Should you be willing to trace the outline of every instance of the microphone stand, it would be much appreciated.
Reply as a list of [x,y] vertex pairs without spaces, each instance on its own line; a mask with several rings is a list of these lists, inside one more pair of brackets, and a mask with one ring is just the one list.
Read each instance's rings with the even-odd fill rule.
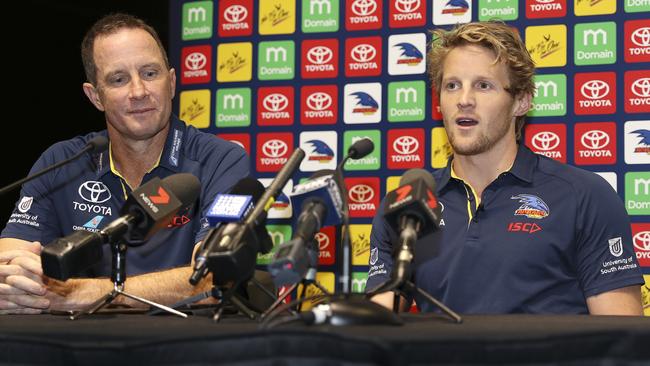
[[70,316],[70,320],[75,320],[85,315],[91,315],[97,312],[101,309],[111,304],[117,297],[121,295],[142,303],[146,304],[172,314],[185,318],[187,318],[187,315],[171,308],[129,293],[124,290],[124,284],[126,280],[126,257],[127,245],[122,239],[111,243],[112,261],[112,267],[111,280],[113,283],[113,290],[101,298],[84,310],[77,312]]

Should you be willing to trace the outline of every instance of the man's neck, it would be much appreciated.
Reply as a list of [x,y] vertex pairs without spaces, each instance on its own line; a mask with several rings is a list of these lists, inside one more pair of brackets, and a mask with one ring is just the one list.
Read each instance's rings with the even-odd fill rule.
[[165,144],[168,132],[170,127],[168,126],[151,138],[146,140],[134,140],[126,138],[115,131],[109,131],[111,155],[113,167],[132,189],[136,189],[140,185],[145,174],[153,169],[158,163]]
[[455,154],[452,163],[452,167],[456,175],[471,186],[476,192],[480,200],[483,190],[502,173],[508,171],[514,163],[517,153],[517,144],[514,142],[494,145],[489,151],[475,155],[463,155]]

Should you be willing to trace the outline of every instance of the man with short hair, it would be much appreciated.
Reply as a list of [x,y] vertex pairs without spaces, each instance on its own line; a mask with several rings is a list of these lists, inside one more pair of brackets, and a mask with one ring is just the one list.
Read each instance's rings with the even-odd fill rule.
[[[114,288],[109,279],[89,278],[56,281],[43,276],[40,259],[41,247],[76,230],[97,230],[116,219],[129,193],[154,177],[162,178],[181,172],[194,174],[201,181],[201,192],[198,202],[185,212],[179,212],[172,222],[141,246],[129,248],[127,252],[127,271],[130,276],[124,291],[159,302],[169,304],[204,290],[212,284],[192,288],[187,281],[192,273],[190,265],[194,245],[201,240],[209,228],[204,217],[209,205],[217,194],[230,190],[239,179],[249,175],[249,159],[241,147],[187,125],[172,114],[172,99],[175,93],[176,71],[172,68],[156,31],[140,19],[126,14],[114,14],[102,18],[91,27],[82,43],[82,57],[87,79],[82,88],[86,95],[96,108],[105,114],[108,129],[55,144],[45,151],[32,168],[34,172],[74,155],[90,140],[98,135],[107,136],[110,144],[107,152],[86,156],[23,185],[20,200],[0,238],[0,313],[35,314],[49,309],[66,310],[83,309]],[[105,248],[103,261],[90,269],[88,277],[110,276],[111,260],[109,248]],[[124,297],[117,297],[117,301],[136,304]]]
[[[437,232],[420,240],[437,249],[437,254],[417,260],[413,270],[414,283],[459,313],[573,313],[642,315],[639,286],[643,281],[632,244],[629,220],[622,202],[606,181],[597,175],[535,154],[518,142],[534,92],[534,64],[524,44],[511,27],[499,22],[462,24],[449,31],[435,30],[428,62],[434,89],[438,91],[443,122],[453,153],[446,168],[435,172],[436,194],[444,208],[442,215],[444,223]],[[398,236],[379,212],[373,222],[371,238],[371,260],[367,288],[370,292],[389,279],[393,261],[391,253]],[[393,292],[375,295],[373,300],[392,308]],[[417,305],[424,311],[434,310],[430,304],[416,296]]]

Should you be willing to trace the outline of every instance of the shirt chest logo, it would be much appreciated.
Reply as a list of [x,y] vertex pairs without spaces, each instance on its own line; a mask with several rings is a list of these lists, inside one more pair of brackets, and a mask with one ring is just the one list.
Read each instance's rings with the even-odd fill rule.
[[102,203],[107,201],[111,198],[111,194],[109,190],[103,182],[97,181],[86,181],[79,186],[78,192],[81,198],[86,201],[92,203]]
[[546,217],[550,214],[550,210],[547,204],[540,198],[534,195],[526,194],[519,194],[510,198],[517,201],[523,204],[517,208],[514,213],[515,216],[524,216],[528,218],[537,219],[542,219]]

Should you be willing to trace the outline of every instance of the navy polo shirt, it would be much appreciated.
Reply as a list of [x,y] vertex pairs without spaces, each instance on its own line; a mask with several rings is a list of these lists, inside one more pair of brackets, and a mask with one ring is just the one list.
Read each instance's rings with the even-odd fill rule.
[[[170,129],[158,165],[144,176],[142,184],[155,177],[165,178],[176,173],[191,173],[201,181],[201,190],[198,202],[185,212],[179,212],[169,227],[161,230],[143,245],[129,248],[127,252],[127,273],[131,275],[165,269],[190,264],[193,246],[203,237],[209,228],[204,216],[216,195],[230,190],[238,180],[249,174],[249,158],[240,146],[207,133],[202,132],[172,116]],[[119,217],[119,212],[131,188],[110,168],[109,151],[94,155],[86,154],[79,159],[23,185],[20,198],[1,236],[39,242],[45,245],[76,230],[97,231]],[[83,148],[89,140],[98,135],[108,136],[105,130],[54,144],[43,153],[31,169],[32,173],[70,157]],[[92,277],[110,275],[111,261],[110,248],[105,245],[103,261],[84,274]]]
[[[514,165],[485,188],[479,205],[470,185],[451,176],[451,158],[447,167],[434,173],[437,195],[443,206],[441,229],[419,240],[415,245],[413,279],[418,286],[460,313],[588,313],[586,297],[630,285],[641,285],[643,280],[632,246],[629,218],[621,200],[608,183],[596,174],[536,154],[520,145]],[[392,259],[392,244],[397,242],[398,236],[379,212],[373,221],[369,275],[366,288],[371,291],[390,278]],[[416,295],[416,302],[422,311],[434,311],[433,306]]]

